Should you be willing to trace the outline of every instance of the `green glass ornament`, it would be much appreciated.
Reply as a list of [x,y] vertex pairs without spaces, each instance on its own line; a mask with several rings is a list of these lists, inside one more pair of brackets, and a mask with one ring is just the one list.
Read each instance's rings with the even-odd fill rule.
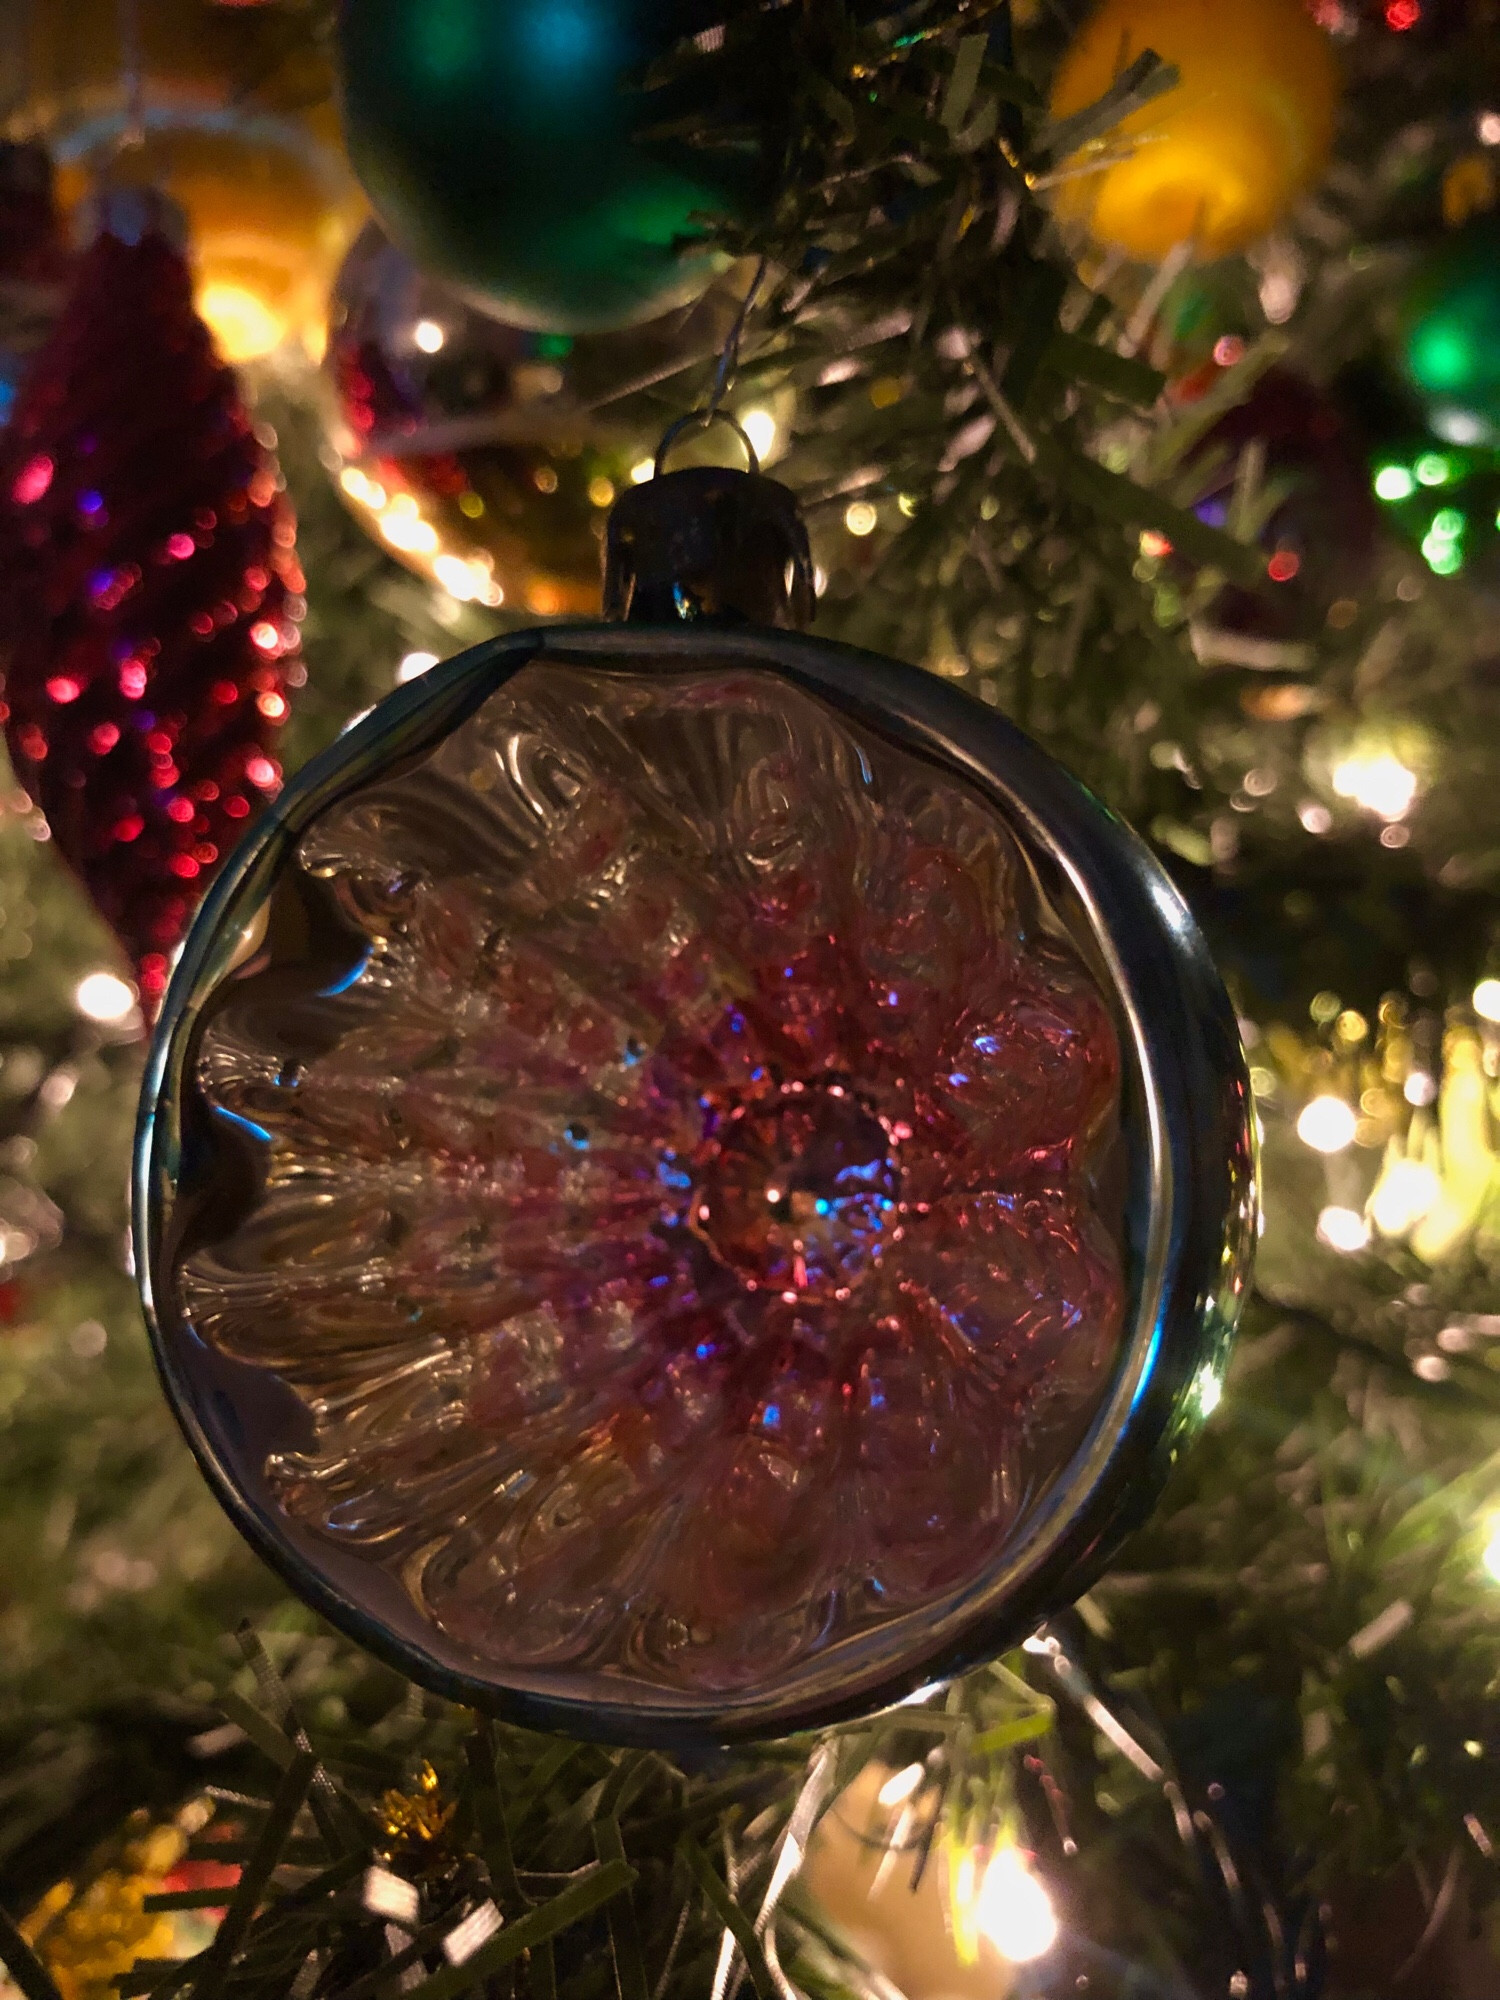
[[340,21],[345,123],[351,160],[387,230],[422,267],[457,284],[519,326],[576,335],[639,323],[697,296],[724,263],[706,243],[713,218],[742,215],[761,176],[762,151],[650,136],[698,111],[685,80],[647,91],[639,86],[649,66],[686,37],[713,25],[706,0],[344,0]]
[[1402,354],[1405,374],[1424,402],[1430,427],[1442,438],[1457,445],[1500,444],[1500,218],[1486,214],[1445,240],[1417,271],[1403,313]]

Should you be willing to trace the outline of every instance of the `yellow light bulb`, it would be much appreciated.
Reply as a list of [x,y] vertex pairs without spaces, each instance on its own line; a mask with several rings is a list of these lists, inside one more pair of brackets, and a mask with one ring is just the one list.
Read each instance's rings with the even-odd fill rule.
[[1002,1956],[1014,1963],[1024,1963],[1044,1956],[1057,1940],[1059,1925],[1049,1896],[1043,1884],[1032,1874],[1018,1848],[1004,1845],[993,1854],[979,1883],[973,1909],[975,1928]]

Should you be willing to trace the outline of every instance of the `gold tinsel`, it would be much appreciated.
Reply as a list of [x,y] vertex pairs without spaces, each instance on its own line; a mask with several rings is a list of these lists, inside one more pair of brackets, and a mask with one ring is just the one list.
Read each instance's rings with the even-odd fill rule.
[[404,1859],[425,1866],[448,1859],[446,1838],[455,1810],[455,1803],[442,1801],[438,1776],[430,1763],[424,1762],[418,1770],[415,1793],[405,1793],[392,1789],[383,1794],[375,1814],[383,1836],[381,1857],[388,1862]]

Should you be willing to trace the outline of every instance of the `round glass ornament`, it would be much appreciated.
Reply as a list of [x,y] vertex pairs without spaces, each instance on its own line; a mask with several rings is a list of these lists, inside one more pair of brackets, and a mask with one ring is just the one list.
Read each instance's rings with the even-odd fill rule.
[[1440,241],[1424,258],[1410,280],[1401,306],[1401,356],[1404,374],[1424,406],[1430,427],[1440,440],[1459,446],[1500,446],[1500,219],[1491,213],[1479,215]]
[[246,1536],[321,1613],[428,1686],[529,1723],[608,1740],[692,1745],[781,1734],[876,1708],[1012,1644],[1086,1588],[1213,1402],[1248,1274],[1257,1211],[1247,1079],[1233,1011],[1179,895],[1139,840],[1012,725],[918,669],[794,632],[813,604],[806,539],[789,493],[759,475],[696,467],[631,488],[610,519],[604,623],[517,633],[476,648],[393,694],[300,775],[226,868],[185,947],[148,1063],[137,1154],[137,1271],[166,1390],[214,1488]]
[[[642,88],[647,73],[685,39],[723,24],[701,0],[602,0],[566,7],[535,0],[341,0],[339,30],[343,105],[350,157],[382,223],[422,266],[480,297],[515,325],[566,334],[609,330],[651,319],[698,296],[725,263],[710,243],[714,218],[740,219],[769,183],[761,143],[741,144],[747,106],[711,114],[685,80]],[[747,103],[763,106],[768,79],[746,77]],[[681,137],[685,120],[711,129]]]

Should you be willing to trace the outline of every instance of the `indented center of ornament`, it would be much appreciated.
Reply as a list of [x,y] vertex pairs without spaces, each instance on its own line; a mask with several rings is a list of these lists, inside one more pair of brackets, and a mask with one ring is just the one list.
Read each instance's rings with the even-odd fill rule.
[[710,1107],[695,1165],[690,1218],[693,1228],[750,1288],[776,1291],[791,1299],[842,1299],[878,1263],[886,1246],[898,1235],[900,1169],[895,1156],[897,1141],[877,1114],[856,1093],[841,1083],[789,1083]]

